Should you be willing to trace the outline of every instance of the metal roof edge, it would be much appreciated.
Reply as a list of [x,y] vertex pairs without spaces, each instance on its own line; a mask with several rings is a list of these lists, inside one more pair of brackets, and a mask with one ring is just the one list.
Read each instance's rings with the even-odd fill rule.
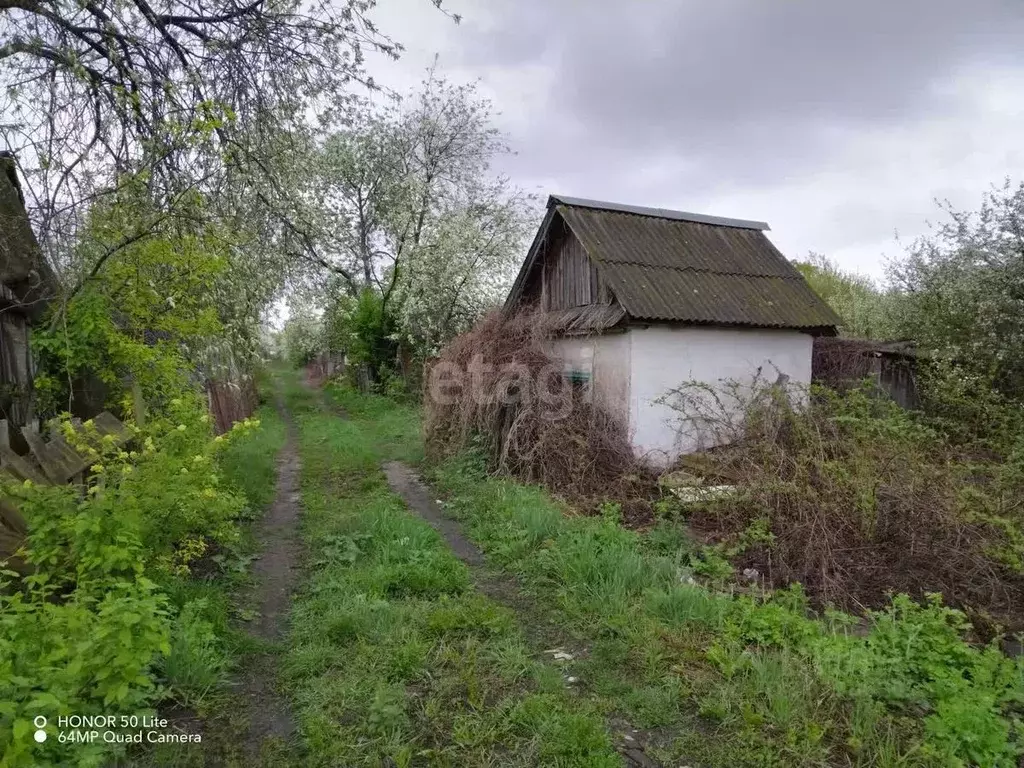
[[736,219],[658,208],[652,208],[557,195],[550,195],[548,201],[548,209],[557,204],[638,215],[673,220],[736,228],[770,231],[770,227],[766,222],[750,220]]
[[686,326],[728,328],[733,329],[752,329],[785,330],[803,332],[809,332],[814,335],[827,336],[835,336],[837,326],[833,324],[806,324],[768,323],[741,321],[731,321],[663,318],[663,317],[627,315],[626,326],[644,325],[653,325]]

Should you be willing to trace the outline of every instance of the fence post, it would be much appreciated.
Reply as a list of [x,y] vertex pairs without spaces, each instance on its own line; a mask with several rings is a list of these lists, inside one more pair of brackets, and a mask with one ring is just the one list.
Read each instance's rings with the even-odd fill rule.
[[141,388],[137,380],[132,377],[131,384],[131,390],[133,402],[133,407],[134,417],[136,424],[139,428],[144,428],[147,418],[146,405]]

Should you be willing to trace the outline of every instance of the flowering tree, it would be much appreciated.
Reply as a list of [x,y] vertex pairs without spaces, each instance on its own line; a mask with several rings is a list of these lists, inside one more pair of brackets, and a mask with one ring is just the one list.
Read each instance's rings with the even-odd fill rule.
[[890,266],[889,277],[899,295],[897,320],[904,335],[917,340],[924,349],[955,362],[980,375],[1007,394],[1019,397],[1024,394],[1024,184],[1015,186],[1008,182],[990,192],[976,212],[962,212],[945,206],[949,218],[930,235],[915,242],[904,257]]
[[893,295],[887,290],[879,287],[869,278],[859,274],[843,271],[831,260],[822,254],[810,253],[805,261],[796,261],[794,264],[812,288],[842,319],[841,333],[846,336],[874,339],[889,339],[897,332],[893,324],[892,313]]
[[[375,0],[343,0],[331,4],[298,0],[85,0],[76,3],[0,0],[0,136],[17,157],[27,205],[43,248],[61,280],[42,339],[50,339],[49,363],[60,375],[41,381],[55,384],[55,399],[63,396],[67,371],[104,355],[82,349],[77,362],[59,350],[81,330],[73,326],[87,302],[123,293],[127,265],[147,264],[141,280],[130,281],[132,307],[155,326],[168,317],[186,317],[195,298],[203,296],[203,316],[217,320],[198,332],[172,334],[202,370],[251,360],[259,345],[260,318],[292,281],[326,265],[324,230],[303,199],[311,147],[319,146],[324,132],[350,121],[364,106],[352,85],[375,87],[366,69],[366,52],[397,56],[401,48],[370,21]],[[201,261],[205,278],[183,297],[176,281]],[[131,313],[118,311],[112,319],[119,330],[132,328]]]
[[500,301],[515,273],[533,213],[532,200],[491,169],[493,161],[510,151],[499,131],[492,125],[491,104],[471,85],[454,85],[431,73],[420,91],[407,99],[359,114],[348,129],[331,135],[317,154],[318,167],[308,197],[318,208],[322,237],[321,264],[342,277],[345,292],[353,297],[368,287],[380,298],[380,312],[393,320],[401,337],[426,354],[471,324],[484,309]]
[[327,122],[339,118],[350,106],[352,82],[373,83],[363,67],[368,49],[395,57],[402,47],[380,32],[368,17],[375,0],[342,0],[336,4],[300,0],[89,0],[73,3],[3,0],[0,4],[0,60],[3,66],[2,135],[9,149],[19,152],[41,238],[53,248],[70,241],[81,207],[110,188],[125,171],[148,169],[156,191],[173,191],[176,181],[258,170],[267,145],[285,130],[306,126],[311,108]]

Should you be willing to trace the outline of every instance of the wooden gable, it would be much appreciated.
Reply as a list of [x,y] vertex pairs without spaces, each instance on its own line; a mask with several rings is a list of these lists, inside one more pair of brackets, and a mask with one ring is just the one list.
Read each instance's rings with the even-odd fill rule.
[[559,219],[551,228],[550,236],[544,244],[524,287],[523,301],[536,305],[543,312],[557,311],[598,304],[608,305],[614,303],[614,299],[580,241],[570,229]]

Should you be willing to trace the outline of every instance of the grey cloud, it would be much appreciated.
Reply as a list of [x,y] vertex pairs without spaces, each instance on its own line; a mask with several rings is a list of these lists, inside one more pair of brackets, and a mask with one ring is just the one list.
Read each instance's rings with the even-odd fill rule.
[[696,162],[687,176],[691,182],[737,184],[762,182],[786,174],[798,174],[829,151],[833,138],[829,128],[851,129],[955,112],[958,103],[933,85],[951,77],[960,67],[981,62],[1023,63],[1024,10],[1015,2],[943,0],[840,2],[739,0],[677,3],[582,3],[523,0],[506,6],[494,33],[474,33],[470,14],[462,62],[468,66],[514,66],[544,58],[556,68],[556,77],[529,135],[520,138],[534,162],[582,169],[592,162],[628,164],[627,158],[661,152]]
[[795,257],[812,250],[839,255],[845,266],[881,275],[881,252],[896,253],[895,230],[905,242],[927,230],[926,220],[940,217],[932,198],[951,198],[957,206],[975,207],[987,184],[1021,173],[1024,151],[1019,148],[1024,121],[1017,105],[1024,81],[1024,0],[487,0],[444,0],[465,18],[460,26],[437,23],[427,0],[396,0],[379,6],[398,25],[411,54],[396,65],[401,83],[413,84],[438,50],[442,68],[458,79],[482,78],[490,88],[518,156],[503,159],[498,169],[531,191],[563,193],[770,221],[773,240]]

